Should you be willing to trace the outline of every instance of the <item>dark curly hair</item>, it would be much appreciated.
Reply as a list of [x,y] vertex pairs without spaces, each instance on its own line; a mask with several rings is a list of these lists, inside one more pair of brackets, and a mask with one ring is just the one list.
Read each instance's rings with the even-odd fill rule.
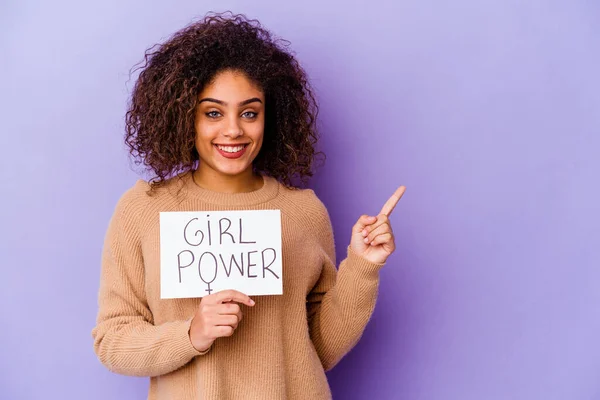
[[275,38],[255,20],[229,13],[208,13],[202,20],[192,23],[176,33],[164,43],[155,45],[146,50],[141,71],[135,84],[126,115],[126,127],[125,142],[136,165],[142,164],[155,175],[150,181],[152,189],[164,183],[168,178],[195,168],[200,159],[195,147],[195,111],[199,94],[222,70],[241,71],[263,91],[265,96],[265,124],[262,148],[253,164],[254,170],[273,177],[290,187],[294,186],[293,181],[299,178],[304,184],[311,175],[314,157],[321,154],[314,149],[318,138],[316,126],[318,107],[305,72],[291,53],[286,50],[289,42]]

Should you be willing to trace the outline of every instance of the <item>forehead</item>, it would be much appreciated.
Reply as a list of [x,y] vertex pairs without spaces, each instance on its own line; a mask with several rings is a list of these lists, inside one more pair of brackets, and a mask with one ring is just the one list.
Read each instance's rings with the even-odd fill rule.
[[257,97],[261,98],[263,96],[263,92],[258,85],[251,80],[242,72],[227,70],[218,73],[203,89],[200,94],[200,98],[205,97],[213,97],[227,101],[228,99],[235,100],[244,100],[250,97]]

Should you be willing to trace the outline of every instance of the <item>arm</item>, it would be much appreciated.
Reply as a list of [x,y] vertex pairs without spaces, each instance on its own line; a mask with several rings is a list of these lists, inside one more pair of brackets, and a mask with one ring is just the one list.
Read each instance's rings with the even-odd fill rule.
[[324,262],[321,275],[317,283],[307,298],[307,307],[309,322],[310,335],[323,365],[326,370],[333,368],[340,360],[346,354],[353,348],[361,336],[374,310],[378,291],[379,271],[383,264],[370,262],[358,255],[349,247],[346,259],[342,261],[337,272],[335,266],[335,249],[332,228],[328,213],[324,205],[319,200],[316,212],[314,228],[316,233]]
[[200,354],[191,344],[189,334],[191,319],[169,322],[154,326],[153,317],[145,297],[144,276],[144,267],[138,230],[139,226],[134,219],[139,213],[139,208],[134,207],[131,191],[120,200],[110,222],[105,241],[103,253],[99,294],[99,308],[96,325],[92,332],[94,340],[94,349],[101,362],[111,371],[126,375],[143,376],[155,376],[165,374],[175,370],[186,364],[195,356]]

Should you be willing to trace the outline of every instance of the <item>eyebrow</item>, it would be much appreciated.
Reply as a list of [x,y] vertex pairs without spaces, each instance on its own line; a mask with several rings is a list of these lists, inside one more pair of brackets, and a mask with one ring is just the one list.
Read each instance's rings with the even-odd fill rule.
[[[227,105],[227,103],[221,100],[216,99],[212,98],[204,98],[200,100],[198,104],[202,103],[203,102],[211,102],[219,104],[225,106]],[[251,98],[243,101],[238,104],[239,107],[243,106],[256,102],[262,103],[261,99],[254,97],[256,98]]]

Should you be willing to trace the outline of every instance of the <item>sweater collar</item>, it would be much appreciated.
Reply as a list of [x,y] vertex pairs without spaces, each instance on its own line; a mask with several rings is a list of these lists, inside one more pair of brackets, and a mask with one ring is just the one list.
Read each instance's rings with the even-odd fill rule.
[[266,202],[276,197],[279,191],[279,183],[275,178],[261,174],[264,182],[262,187],[254,191],[238,193],[227,193],[214,191],[198,186],[193,179],[191,170],[183,178],[186,189],[190,199],[195,199],[203,201],[207,203],[215,204],[225,206],[243,206],[254,205]]

